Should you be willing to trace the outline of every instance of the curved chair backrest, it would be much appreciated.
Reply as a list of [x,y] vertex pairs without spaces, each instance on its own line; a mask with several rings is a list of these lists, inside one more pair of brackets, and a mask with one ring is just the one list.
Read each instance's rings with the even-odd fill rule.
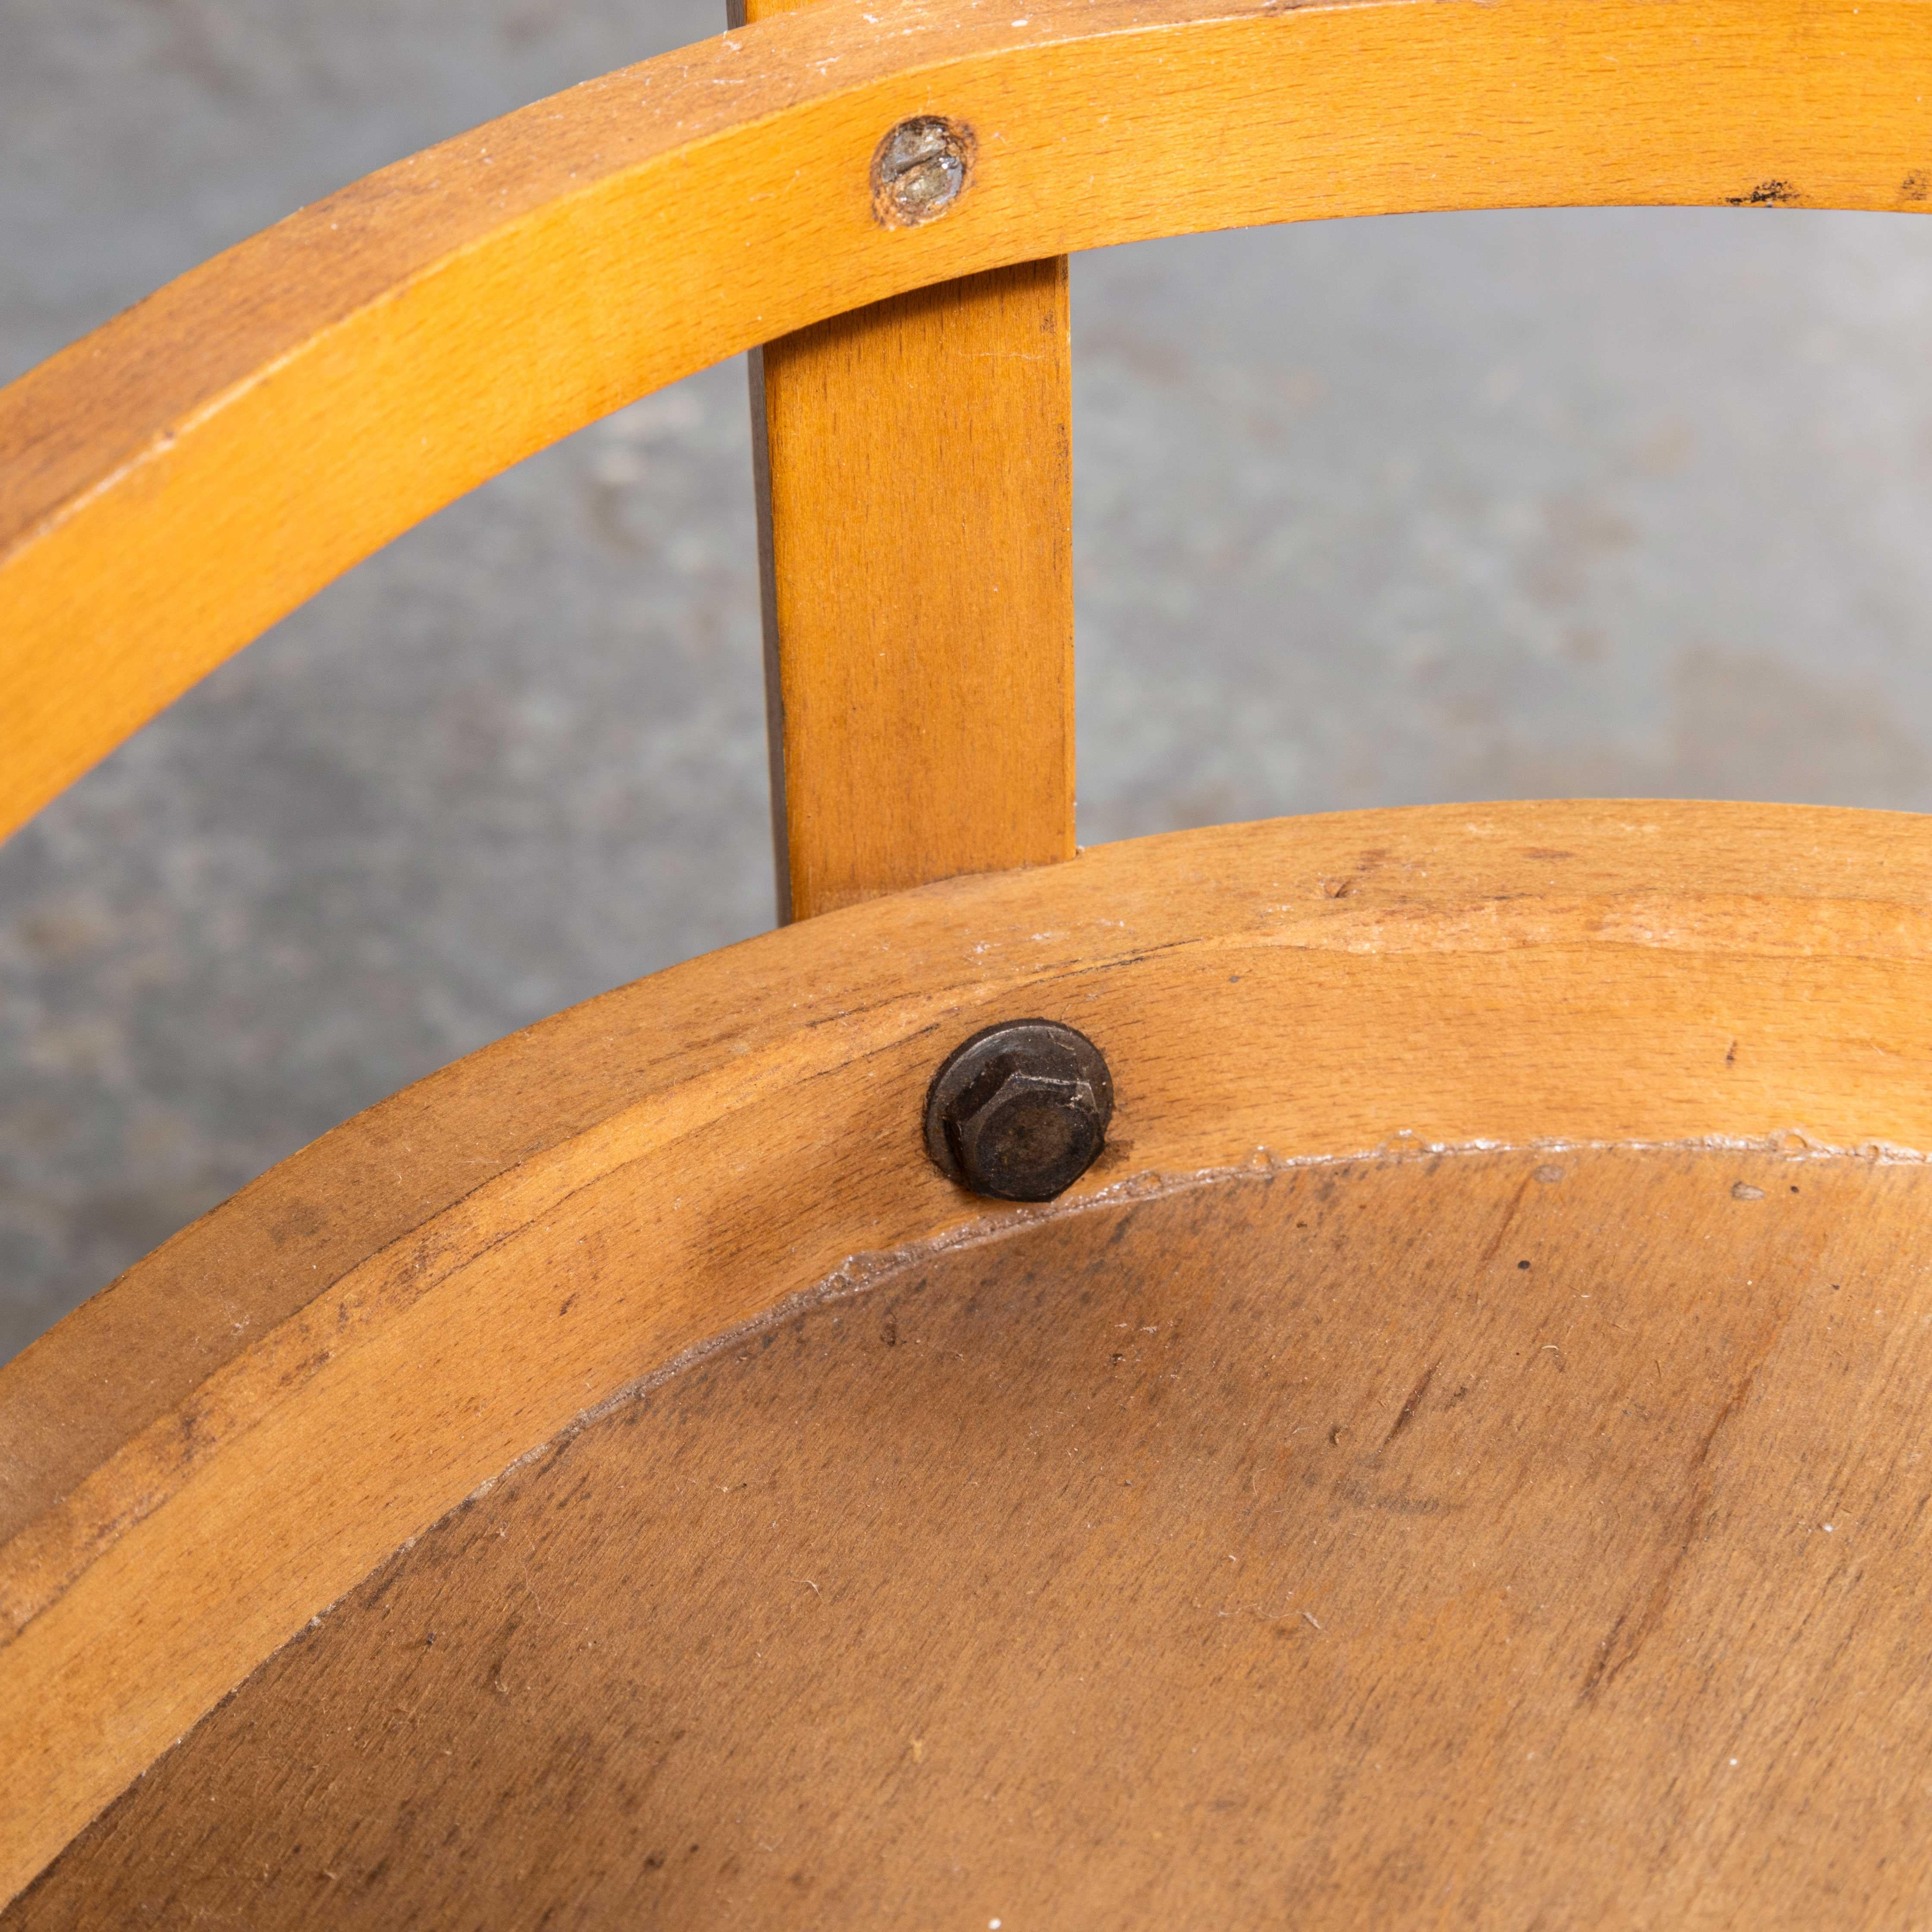
[[[572,89],[391,167],[301,212],[172,284],[0,393],[0,834],[16,825],[201,676],[358,560],[489,476],[598,416],[719,358],[904,292],[1078,249],[1219,226],[1409,211],[1617,202],[1932,209],[1932,15],[1922,0],[1380,0],[1328,7],[1158,0],[1058,0],[997,12],[970,0],[826,0]],[[931,218],[904,220],[880,203],[875,177],[888,130],[924,117],[956,125],[972,149],[966,187]],[[916,760],[922,778],[997,759],[1006,721],[978,702],[935,710],[929,675]],[[1062,745],[1054,776],[1028,808],[1046,828],[950,869],[1070,852],[1070,755]],[[933,551],[974,557],[971,528],[936,532]],[[1044,700],[1066,739],[1064,680],[1048,679]],[[878,889],[834,880],[819,904]]]

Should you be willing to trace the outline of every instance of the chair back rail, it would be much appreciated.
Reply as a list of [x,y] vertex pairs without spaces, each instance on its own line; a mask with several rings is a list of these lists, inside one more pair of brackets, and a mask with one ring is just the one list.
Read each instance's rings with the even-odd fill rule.
[[[598,416],[703,365],[912,290],[1081,248],[1232,225],[1426,209],[1617,202],[1932,209],[1932,0],[1385,0],[1296,9],[1264,0],[1046,0],[1011,13],[964,0],[825,0],[574,88],[372,176],[196,269],[0,392],[0,832],[14,827],[208,670],[359,560],[491,475]],[[1039,801],[940,866],[1058,854],[1066,844],[1064,588],[1040,565],[1009,632],[1040,656],[1018,680],[1028,720],[1015,741],[1040,750]],[[969,770],[995,731],[956,632],[945,658],[907,651],[867,690],[848,662],[836,670],[896,746],[916,721],[920,771]],[[872,162],[887,130],[930,114],[973,130],[970,185],[938,219],[887,226],[874,212]],[[832,866],[825,903],[934,869],[887,851]],[[813,824],[817,743],[803,734],[784,746],[794,823]],[[951,543],[911,549],[935,584],[962,582]],[[1064,487],[1046,460],[1022,492],[1047,505]],[[827,753],[851,754],[864,728],[830,734]],[[931,814],[903,820],[904,837],[929,836]],[[1043,394],[1014,412],[1037,424]]]

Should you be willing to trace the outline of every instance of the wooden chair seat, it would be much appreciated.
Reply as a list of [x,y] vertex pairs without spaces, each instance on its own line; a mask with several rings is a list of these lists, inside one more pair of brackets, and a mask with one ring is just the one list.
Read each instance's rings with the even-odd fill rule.
[[[6,1924],[634,1922],[1238,1920],[1293,1897],[1298,1922],[1901,1923],[1922,1899],[1924,1426],[1931,1322],[1922,1162],[1894,1153],[1932,1136],[1932,836],[1914,818],[1786,808],[1550,805],[1352,814],[1101,848],[1066,866],[951,882],[800,925],[608,996],[472,1058],[337,1131],[166,1246],[7,1370],[8,1462],[58,1495],[10,1545],[10,1665],[39,1669],[27,1724],[50,1804],[136,1778],[15,1902]],[[1116,1126],[1100,1168],[1049,1207],[976,1203],[938,1178],[916,1133],[936,1046],[1015,1006],[1079,1021],[1120,1069]],[[53,1406],[94,1420],[94,1444],[49,1438]],[[86,1712],[118,1720],[80,1756]]]
[[1932,1352],[1925,1167],[1742,1149],[1571,1148],[1324,1161],[1173,1185],[904,1258],[866,1286],[778,1312],[568,1433],[436,1526],[270,1660],[73,1844],[24,1902],[23,1926],[206,1922],[817,1924],[1631,1923],[1910,1924],[1923,1903],[1925,1475],[1898,1467],[1902,1442],[1923,1439]]
[[[1926,1582],[1932,1340],[1932,828],[1910,816],[1763,806],[1567,802],[1348,814],[1072,849],[1060,393],[1066,248],[1223,220],[1526,200],[1730,200],[1917,207],[1932,152],[1932,4],[1543,0],[1200,14],[1052,2],[1025,16],[830,1],[560,98],[326,202],[167,291],[0,398],[0,804],[13,823],[288,605],[459,489],[644,387],[776,335],[761,417],[782,865],[800,922],[591,1001],[470,1058],[338,1129],[166,1244],[0,1373],[0,1924],[1910,1924],[1932,1915]],[[926,1157],[922,1108],[935,1067],[982,1025],[1024,1016],[1076,1025],[1106,1054],[1115,1110],[1099,1161],[1051,1203],[977,1198]],[[880,133],[952,108],[975,140],[957,213],[898,229],[879,211]],[[995,624],[988,575],[950,559],[920,580],[930,630],[892,600],[937,503],[991,503],[1017,446],[1009,513],[981,532],[1024,576],[1025,621]],[[1013,353],[992,458],[919,435]],[[857,428],[864,464],[815,454],[810,428],[923,355]],[[877,537],[843,557],[807,524],[856,476]]]

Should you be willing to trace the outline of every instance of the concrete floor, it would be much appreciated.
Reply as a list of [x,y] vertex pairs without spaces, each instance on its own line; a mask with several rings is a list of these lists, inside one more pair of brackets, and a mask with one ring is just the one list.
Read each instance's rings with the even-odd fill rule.
[[[1082,838],[1089,842],[1206,822],[1372,803],[1585,793],[1770,797],[1928,809],[1932,785],[1932,222],[1767,210],[1534,214],[1401,219],[1190,239],[1081,260],[1074,272]],[[230,664],[0,850],[0,1355],[270,1162],[402,1083],[560,1006],[762,927],[771,903],[743,374],[730,364],[640,404],[526,464],[392,547]],[[710,8],[658,0],[0,0],[0,379],[8,378],[201,257],[359,173],[530,98],[712,31]]]

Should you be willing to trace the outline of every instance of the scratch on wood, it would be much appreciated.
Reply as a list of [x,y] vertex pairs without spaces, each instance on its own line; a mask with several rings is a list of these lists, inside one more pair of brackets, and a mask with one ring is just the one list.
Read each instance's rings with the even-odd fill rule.
[[1402,1405],[1383,1443],[1384,1450],[1412,1424],[1437,1372],[1438,1364],[1432,1363],[1428,1366]]
[[1588,1706],[1634,1661],[1645,1642],[1663,1618],[1686,1559],[1708,1515],[1714,1492],[1708,1466],[1715,1447],[1724,1429],[1747,1400],[1759,1374],[1780,1342],[1795,1310],[1795,1301],[1772,1324],[1768,1336],[1744,1368],[1729,1396],[1718,1411],[1684,1472],[1688,1499],[1672,1550],[1640,1604],[1634,1596],[1618,1614],[1600,1646],[1580,1693],[1578,1703]]

